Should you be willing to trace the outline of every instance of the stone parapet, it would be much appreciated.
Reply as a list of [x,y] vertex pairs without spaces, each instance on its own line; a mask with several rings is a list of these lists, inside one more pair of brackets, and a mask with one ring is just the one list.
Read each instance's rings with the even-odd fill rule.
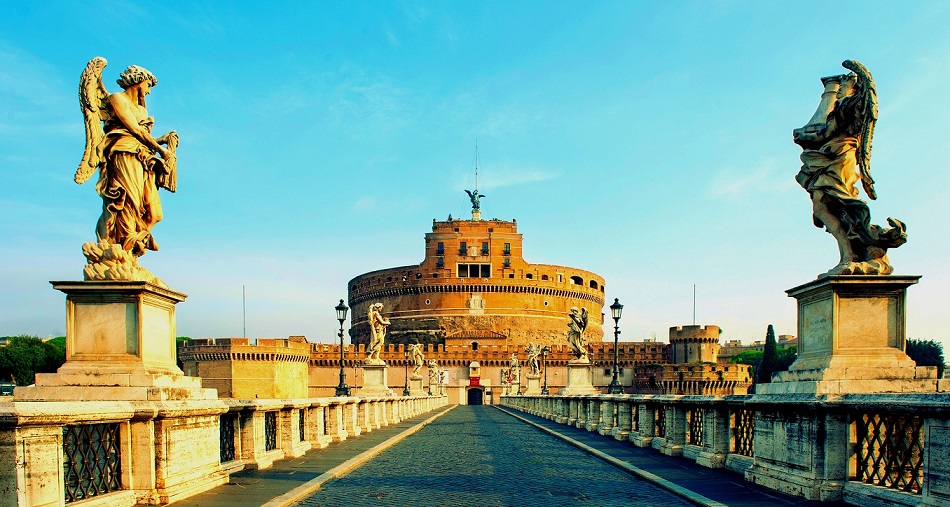
[[[950,490],[950,397],[936,393],[902,394],[816,395],[810,394],[709,396],[602,395],[592,396],[503,396],[500,404],[562,423],[597,431],[610,426],[605,438],[623,434],[636,446],[652,447],[665,454],[684,457],[709,468],[724,468],[752,482],[809,500],[832,501],[844,500],[850,505],[868,507],[884,505],[925,506],[949,505]],[[596,426],[583,419],[586,407],[600,406],[600,420]]]

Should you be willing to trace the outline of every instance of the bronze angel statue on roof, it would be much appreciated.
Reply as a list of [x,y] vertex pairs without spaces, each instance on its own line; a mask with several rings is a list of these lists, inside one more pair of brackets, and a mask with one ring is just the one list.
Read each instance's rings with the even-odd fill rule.
[[887,256],[887,249],[899,247],[906,242],[906,227],[901,221],[888,217],[889,228],[871,224],[869,209],[865,201],[860,199],[857,183],[860,179],[866,195],[873,200],[877,198],[870,170],[871,144],[878,111],[875,84],[868,70],[856,60],[847,60],[841,65],[851,71],[847,74],[823,78],[824,91],[818,108],[807,125],[793,131],[793,141],[804,149],[801,158],[803,165],[795,180],[811,195],[814,225],[824,228],[837,240],[840,256],[839,263],[824,275],[844,275],[857,274],[886,275],[894,272]]
[[83,250],[88,262],[83,274],[87,280],[138,280],[162,283],[136,262],[147,250],[159,250],[152,234],[152,228],[163,218],[158,189],[162,188],[175,193],[177,181],[176,162],[177,134],[173,131],[156,138],[152,134],[154,119],[147,113],[145,99],[157,82],[156,77],[146,69],[133,65],[121,73],[117,82],[123,91],[109,94],[102,82],[102,73],[107,63],[104,58],[96,57],[88,63],[80,78],[79,99],[85,121],[86,141],[84,153],[74,178],[78,184],[84,183],[97,171],[99,175],[96,189],[103,201],[102,212],[96,227],[97,242],[84,244]]
[[464,190],[468,195],[471,202],[473,211],[477,211],[480,210],[480,199],[487,196],[478,193],[477,187],[474,191]]

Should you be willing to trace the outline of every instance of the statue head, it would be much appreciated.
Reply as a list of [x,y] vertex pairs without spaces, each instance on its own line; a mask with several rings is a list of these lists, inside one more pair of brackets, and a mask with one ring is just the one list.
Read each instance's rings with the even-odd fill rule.
[[131,65],[120,74],[119,79],[115,82],[124,89],[148,81],[151,86],[157,86],[157,78],[149,71],[141,67],[135,65]]
[[579,313],[579,308],[575,306],[572,306],[570,309],[570,313],[573,315],[578,315]]

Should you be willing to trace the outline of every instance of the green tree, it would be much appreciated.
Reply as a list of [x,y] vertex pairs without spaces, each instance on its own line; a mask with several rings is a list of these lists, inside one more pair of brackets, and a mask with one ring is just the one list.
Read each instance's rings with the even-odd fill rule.
[[786,348],[778,349],[777,354],[777,361],[779,368],[775,371],[787,371],[791,365],[797,358],[797,346],[792,346]]
[[918,366],[936,366],[938,369],[938,378],[942,378],[945,366],[945,362],[942,344],[933,340],[911,339],[906,340],[906,354],[916,362]]
[[751,365],[753,374],[759,369],[761,364],[763,355],[763,351],[753,350],[748,350],[737,354],[731,358],[731,363]]
[[770,383],[772,374],[779,370],[778,354],[773,325],[769,324],[767,330],[767,334],[761,364],[756,374],[756,383]]
[[0,378],[15,380],[16,384],[22,386],[34,384],[36,373],[53,373],[65,362],[65,343],[63,339],[61,348],[58,342],[46,343],[36,336],[22,335],[9,338],[7,346],[0,349]]

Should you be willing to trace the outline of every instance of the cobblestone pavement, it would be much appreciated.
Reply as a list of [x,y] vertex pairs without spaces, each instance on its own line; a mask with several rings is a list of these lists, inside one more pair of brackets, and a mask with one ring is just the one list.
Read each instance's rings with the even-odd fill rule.
[[332,481],[297,505],[310,507],[359,506],[598,506],[674,506],[691,505],[675,495],[621,471],[492,407],[486,406],[460,406],[347,475]]

